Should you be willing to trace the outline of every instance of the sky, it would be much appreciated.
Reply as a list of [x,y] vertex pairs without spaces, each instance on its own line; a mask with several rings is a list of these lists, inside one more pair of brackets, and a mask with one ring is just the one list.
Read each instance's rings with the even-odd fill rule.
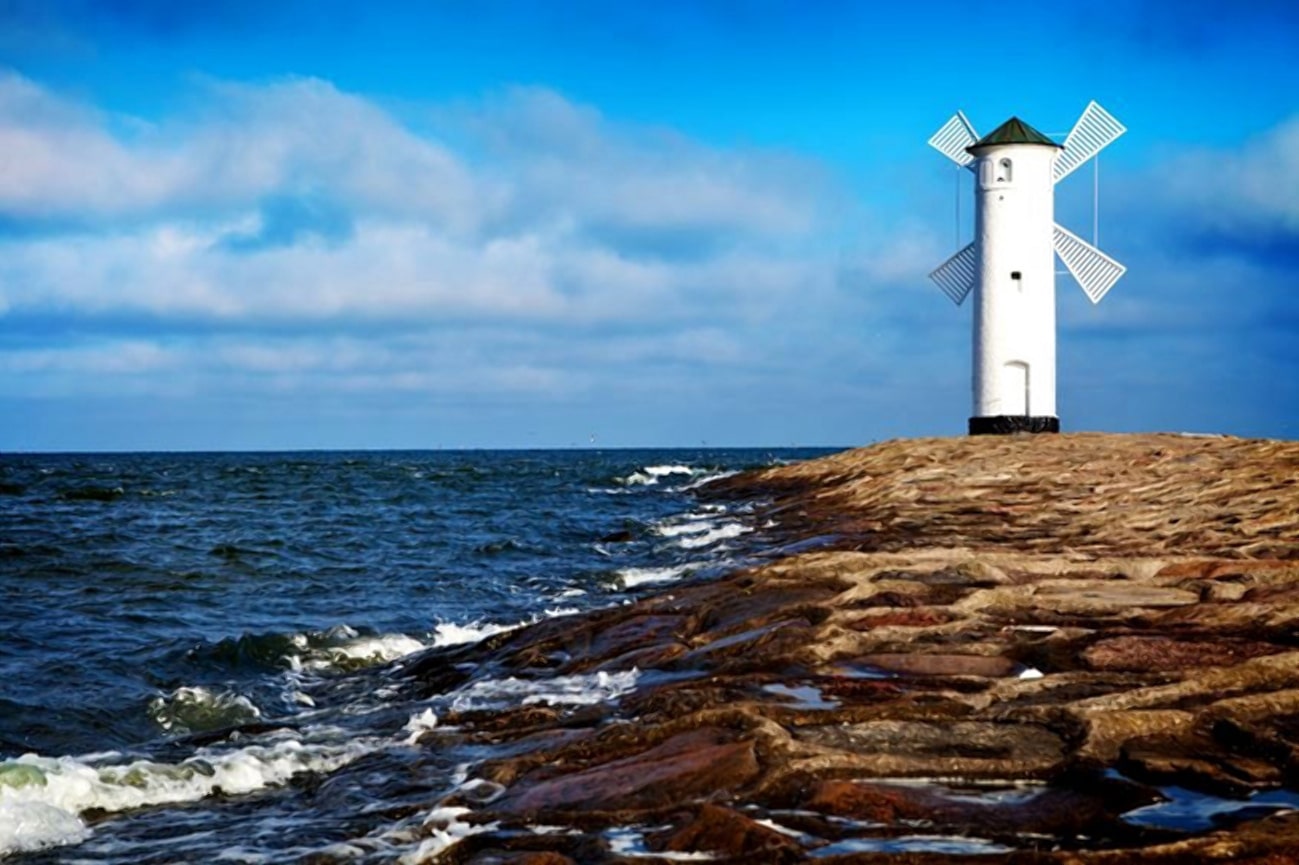
[[589,2],[258,0],[0,0],[0,452],[46,451],[858,445],[898,436],[962,435],[970,410],[970,320],[926,276],[971,237],[970,179],[925,142],[959,108],[984,133],[1014,114],[1061,140],[1092,99],[1130,130],[1057,188],[1057,219],[1090,241],[1093,184],[1099,181],[1098,245],[1129,271],[1095,307],[1067,275],[1058,279],[1058,408],[1064,430],[1183,431],[1299,439],[1299,5],[1289,2],[894,3],[852,2]]

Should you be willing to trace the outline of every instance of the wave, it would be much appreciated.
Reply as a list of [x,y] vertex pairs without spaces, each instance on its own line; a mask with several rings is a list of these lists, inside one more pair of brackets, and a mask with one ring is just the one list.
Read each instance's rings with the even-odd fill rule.
[[515,629],[519,625],[504,625],[493,623],[486,623],[474,622],[464,625],[449,622],[436,625],[432,646],[440,647],[478,642],[488,637]]
[[675,581],[699,567],[694,564],[684,564],[675,566],[639,568],[634,567],[617,570],[615,574],[624,589],[629,589],[644,585]]
[[737,537],[754,530],[740,523],[731,522],[721,525],[702,534],[695,534],[679,538],[676,542],[679,546],[688,549],[696,549],[713,545],[721,541]]
[[665,537],[677,537],[683,535],[688,535],[705,533],[714,527],[714,520],[706,518],[700,520],[676,524],[671,524],[656,526],[654,530],[656,534]]
[[410,654],[429,648],[428,644],[406,634],[363,635],[345,624],[324,632],[323,636],[295,635],[294,642],[303,651],[290,661],[297,668],[319,671],[353,671],[383,665]]
[[58,496],[62,499],[68,501],[112,502],[124,496],[126,491],[122,486],[112,487],[84,486],[63,490]]
[[215,794],[242,795],[285,783],[299,774],[332,772],[374,750],[376,745],[363,739],[339,743],[308,743],[292,731],[279,731],[280,740],[222,753],[200,748],[194,756],[175,764],[144,760],[122,762],[119,753],[55,758],[28,754],[0,764],[0,855],[80,842],[90,834],[80,815],[90,810],[113,813],[146,807],[196,801]]
[[266,633],[246,634],[195,647],[186,653],[187,660],[194,664],[226,670],[283,671],[350,672],[387,663],[408,654],[428,648],[430,644],[408,635],[399,633],[385,634],[364,633],[347,625],[339,625],[329,629],[294,633]]
[[216,691],[200,686],[196,687],[182,687],[169,694],[156,697],[149,703],[149,715],[158,726],[169,733],[182,734],[203,732],[233,727],[260,719],[262,715],[261,711],[248,697],[233,691]]
[[705,472],[700,476],[681,488],[686,491],[693,491],[715,481],[734,476],[740,473],[738,470],[730,470],[726,471],[721,471]]
[[624,486],[645,486],[656,485],[663,478],[675,475],[684,475],[692,477],[702,471],[685,465],[673,464],[642,467],[628,476],[616,478],[616,482]]
[[[511,624],[475,621],[463,625],[450,622],[439,623],[434,630],[432,640],[428,647],[443,647],[477,642],[489,637],[515,630],[547,619],[571,615],[580,612],[579,608],[569,607],[548,608],[524,620]],[[577,596],[585,594],[585,590],[569,589],[560,593],[559,598]]]

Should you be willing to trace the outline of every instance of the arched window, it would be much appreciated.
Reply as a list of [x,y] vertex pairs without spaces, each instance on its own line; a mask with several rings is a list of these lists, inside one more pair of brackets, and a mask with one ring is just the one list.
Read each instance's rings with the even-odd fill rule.
[[1013,178],[1012,176],[1013,172],[1012,160],[1008,158],[1002,158],[998,164],[997,181],[1007,183],[1012,182]]

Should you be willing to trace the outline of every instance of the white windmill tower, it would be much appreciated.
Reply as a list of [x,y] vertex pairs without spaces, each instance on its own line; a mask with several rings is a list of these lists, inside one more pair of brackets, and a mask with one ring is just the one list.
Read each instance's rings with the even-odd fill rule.
[[930,139],[929,144],[975,174],[975,238],[929,275],[958,306],[973,291],[975,299],[973,322],[973,411],[969,421],[969,434],[1059,431],[1055,394],[1055,253],[1059,256],[1091,301],[1096,304],[1125,272],[1125,267],[1054,222],[1054,186],[1127,130],[1093,100],[1061,146],[1014,117],[980,139],[963,113],[958,112]]

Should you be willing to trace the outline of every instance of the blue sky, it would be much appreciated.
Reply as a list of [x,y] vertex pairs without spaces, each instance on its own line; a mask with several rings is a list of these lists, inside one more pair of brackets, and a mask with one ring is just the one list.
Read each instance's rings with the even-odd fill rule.
[[[1299,26],[1299,6],[1285,2],[1002,4],[491,2],[394,3],[6,0],[0,17],[0,450],[240,449],[569,446],[852,445],[898,435],[961,434],[969,411],[969,308],[955,308],[925,277],[957,247],[954,168],[924,142],[959,107],[985,132],[1013,114],[1061,136],[1094,98],[1130,129],[1102,155],[1100,245],[1130,270],[1095,308],[1067,276],[1059,279],[1059,409],[1065,429],[1178,430],[1299,438]],[[1058,187],[1057,215],[1080,235],[1091,236],[1089,168]]]

